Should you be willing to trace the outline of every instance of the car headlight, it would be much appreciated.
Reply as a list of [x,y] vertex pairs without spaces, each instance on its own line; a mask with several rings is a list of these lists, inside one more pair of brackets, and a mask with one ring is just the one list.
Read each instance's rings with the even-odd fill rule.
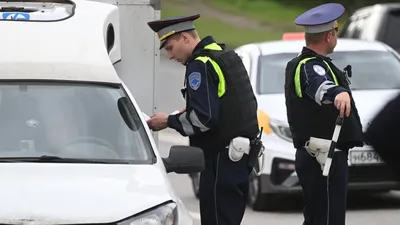
[[272,129],[270,128],[269,115],[263,111],[259,109],[258,111],[257,109],[257,116],[259,127],[260,129],[261,127],[263,128],[263,132],[268,135],[272,133]]
[[128,219],[117,224],[120,225],[177,225],[178,218],[177,209],[177,205],[174,203],[167,203],[169,204],[162,205],[155,209],[139,215]]
[[270,126],[274,133],[280,137],[281,138],[287,141],[292,142],[292,135],[290,129],[288,125],[282,122],[277,121],[273,120],[270,120]]

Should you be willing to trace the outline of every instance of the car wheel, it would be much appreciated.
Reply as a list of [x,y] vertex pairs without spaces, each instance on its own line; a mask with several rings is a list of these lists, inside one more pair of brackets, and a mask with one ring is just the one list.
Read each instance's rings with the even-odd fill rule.
[[275,197],[273,195],[260,193],[260,177],[257,177],[255,173],[253,171],[250,176],[249,183],[249,187],[248,202],[254,211],[264,211],[273,210],[276,203]]
[[200,173],[196,173],[194,174],[190,174],[190,176],[192,183],[192,187],[194,194],[197,199],[199,198],[199,189],[200,177]]

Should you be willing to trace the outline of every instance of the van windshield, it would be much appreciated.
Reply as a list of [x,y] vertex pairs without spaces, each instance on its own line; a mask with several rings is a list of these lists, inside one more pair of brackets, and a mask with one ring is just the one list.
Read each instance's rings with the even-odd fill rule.
[[0,158],[37,157],[44,155],[66,158],[91,159],[111,163],[124,163],[143,164],[152,163],[155,158],[146,132],[135,108],[126,96],[125,91],[120,87],[112,87],[99,85],[68,83],[26,83],[0,83]]
[[[352,69],[352,76],[350,79],[351,83],[350,87],[354,90],[388,89],[400,89],[400,61],[395,55],[390,52],[378,51],[340,51],[331,54],[332,62],[340,69],[344,69],[347,65],[351,65]],[[265,94],[284,93],[285,73],[285,68],[287,64],[292,58],[296,57],[298,53],[282,53],[280,54],[266,55],[259,57],[258,82],[257,90],[261,94]]]

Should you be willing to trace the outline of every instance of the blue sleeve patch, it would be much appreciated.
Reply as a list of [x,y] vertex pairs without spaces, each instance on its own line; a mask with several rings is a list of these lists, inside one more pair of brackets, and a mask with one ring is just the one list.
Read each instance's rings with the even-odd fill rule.
[[189,76],[189,84],[191,88],[191,89],[196,90],[200,87],[201,81],[201,74],[198,72],[192,72]]

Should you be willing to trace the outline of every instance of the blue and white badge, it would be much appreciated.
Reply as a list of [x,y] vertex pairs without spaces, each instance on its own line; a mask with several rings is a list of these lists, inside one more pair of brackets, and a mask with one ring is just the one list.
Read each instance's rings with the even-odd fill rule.
[[201,74],[198,72],[192,72],[189,76],[189,87],[190,85],[191,89],[196,90],[200,87],[201,81]]
[[327,73],[326,72],[324,68],[322,66],[318,65],[315,65],[314,64],[313,69],[318,75],[323,76]]

